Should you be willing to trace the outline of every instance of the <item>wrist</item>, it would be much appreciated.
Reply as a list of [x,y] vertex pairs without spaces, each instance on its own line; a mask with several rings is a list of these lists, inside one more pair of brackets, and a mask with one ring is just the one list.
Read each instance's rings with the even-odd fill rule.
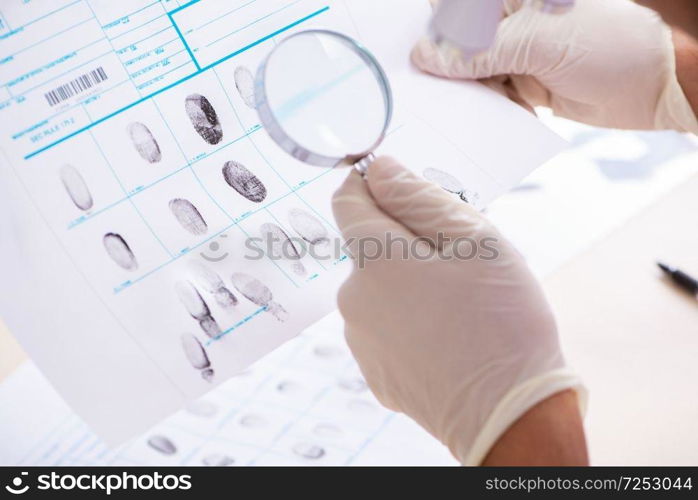
[[557,393],[542,401],[527,412],[508,429],[494,445],[483,462],[484,466],[588,466],[589,461],[579,405],[579,395],[571,389]]
[[[559,398],[551,399],[562,392],[572,394],[575,398],[564,398],[566,412],[564,423],[568,424],[567,417],[571,412],[570,408],[574,410],[582,437],[581,419],[586,410],[586,391],[577,375],[567,368],[560,368],[534,377],[512,388],[504,394],[489,413],[480,423],[477,432],[473,433],[473,421],[472,416],[476,413],[470,405],[454,415],[460,423],[453,426],[446,436],[445,443],[457,459],[465,466],[490,465],[498,465],[489,458],[493,452],[502,448],[502,439],[506,449],[519,442],[521,438],[529,435],[533,424],[536,424],[537,439],[543,443],[547,427],[538,425],[542,416],[548,419],[554,419],[559,403],[552,405],[546,402],[549,398],[556,402]],[[520,464],[524,466],[528,460],[532,462],[538,459],[547,460],[547,454],[537,455],[541,451],[534,448],[527,460],[521,459]],[[555,443],[564,436],[549,436]],[[521,422],[525,423],[523,435]]]

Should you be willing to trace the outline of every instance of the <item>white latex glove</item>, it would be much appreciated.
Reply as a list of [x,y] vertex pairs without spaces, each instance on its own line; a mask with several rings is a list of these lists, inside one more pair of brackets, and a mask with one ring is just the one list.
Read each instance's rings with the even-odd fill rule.
[[[338,303],[346,324],[345,337],[372,391],[387,408],[406,413],[449,448],[464,465],[478,465],[505,430],[537,403],[563,390],[580,387],[580,379],[567,367],[559,346],[555,321],[540,287],[520,255],[481,214],[466,203],[408,171],[390,158],[379,158],[369,169],[367,182],[353,172],[333,197],[334,214],[357,263],[365,258],[364,267],[357,266],[339,292]],[[376,250],[375,239],[385,241],[387,233],[411,243],[422,237],[438,243],[438,233],[449,238],[469,238],[497,249],[499,256],[493,260],[422,259],[412,256],[402,260],[402,246],[394,244],[391,258],[367,259]],[[432,245],[423,241],[418,245],[422,256]],[[453,243],[440,245],[446,256],[454,249]],[[461,247],[461,255],[468,255],[472,247],[467,243]],[[492,255],[484,248],[481,256]],[[369,242],[361,254],[362,242]]]
[[556,115],[597,126],[627,129],[669,129],[698,133],[698,121],[677,79],[675,51],[671,31],[657,13],[627,0],[578,0],[572,11],[562,15],[553,15],[540,12],[528,2],[520,0],[505,0],[506,17],[500,24],[494,46],[487,52],[468,60],[462,59],[457,52],[440,50],[428,40],[422,40],[414,49],[412,58],[415,65],[427,72],[444,77],[466,79],[490,79],[495,76],[510,76],[515,89],[530,106],[545,106],[551,108]]

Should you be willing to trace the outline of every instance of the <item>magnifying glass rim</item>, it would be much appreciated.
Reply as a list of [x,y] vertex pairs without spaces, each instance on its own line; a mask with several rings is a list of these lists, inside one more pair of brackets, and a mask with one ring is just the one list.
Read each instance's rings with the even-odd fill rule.
[[[258,69],[255,82],[255,97],[258,114],[263,125],[274,141],[285,151],[295,158],[308,164],[324,167],[333,167],[345,161],[354,163],[370,155],[383,141],[390,125],[393,113],[393,94],[388,78],[380,64],[373,54],[356,40],[339,32],[321,29],[310,29],[295,33],[283,39],[265,58]],[[317,153],[296,142],[283,128],[274,115],[268,100],[266,90],[266,72],[269,61],[283,43],[293,38],[310,34],[328,35],[339,39],[355,51],[371,70],[381,85],[381,91],[383,95],[386,109],[386,115],[382,131],[375,141],[367,150],[357,153],[349,153],[342,157],[331,157]]]

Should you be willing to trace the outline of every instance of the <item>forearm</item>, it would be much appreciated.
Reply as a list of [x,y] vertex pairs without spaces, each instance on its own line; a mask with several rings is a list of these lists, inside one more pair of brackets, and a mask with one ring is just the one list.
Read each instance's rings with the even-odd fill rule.
[[680,84],[695,114],[698,115],[698,41],[693,37],[678,29],[673,30],[676,54],[677,72],[677,76]]
[[696,37],[698,37],[698,3],[694,0],[637,0],[637,3],[644,5],[658,12],[669,25],[677,26]]
[[676,50],[677,72],[678,79],[685,94],[689,101],[694,112],[698,115],[698,2],[694,0],[636,0],[637,2],[658,12],[667,24],[672,26]]
[[585,466],[589,464],[585,436],[576,393],[571,389],[557,394],[543,401],[528,411],[501,436],[484,460],[482,466]]

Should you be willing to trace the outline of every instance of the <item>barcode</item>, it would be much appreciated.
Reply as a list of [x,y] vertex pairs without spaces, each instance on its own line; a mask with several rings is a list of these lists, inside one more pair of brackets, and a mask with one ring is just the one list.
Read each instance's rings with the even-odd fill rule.
[[70,98],[100,83],[108,78],[107,74],[101,66],[85,74],[49,92],[44,94],[50,106],[54,106],[65,100]]

